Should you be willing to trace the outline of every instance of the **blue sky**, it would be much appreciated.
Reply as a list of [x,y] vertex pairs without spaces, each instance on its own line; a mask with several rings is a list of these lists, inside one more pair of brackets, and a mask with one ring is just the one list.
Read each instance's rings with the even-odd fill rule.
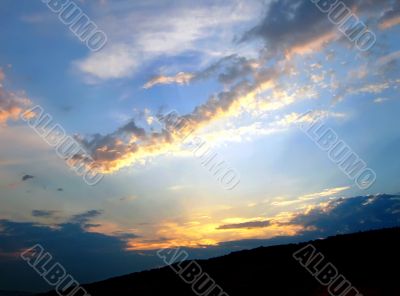
[[[400,192],[398,181],[400,165],[399,109],[400,8],[398,1],[344,1],[376,36],[377,42],[370,50],[362,52],[310,1],[237,0],[205,1],[124,1],[75,1],[108,37],[108,43],[99,52],[91,52],[42,1],[2,0],[0,6],[0,221],[0,237],[17,228],[3,226],[18,223],[28,228],[44,227],[44,237],[52,229],[70,231],[78,237],[96,235],[118,245],[109,250],[131,256],[132,263],[146,261],[137,254],[175,245],[194,248],[207,247],[202,256],[218,254],[219,247],[233,241],[270,239],[276,237],[301,237],[305,231],[316,230],[297,218],[313,211],[329,212],[329,205],[343,198]],[[39,105],[84,146],[101,166],[104,179],[95,186],[88,186],[19,116],[34,105]],[[298,127],[299,116],[310,110],[322,116],[324,124],[334,130],[377,174],[376,182],[367,190],[361,190]],[[226,190],[185,146],[176,131],[165,131],[155,117],[175,109],[183,117],[191,120],[192,137],[199,137],[240,174],[240,184],[232,190]],[[47,241],[27,232],[25,245],[14,244],[15,249],[0,245],[0,260],[11,260],[34,239]],[[130,271],[117,265],[107,274],[100,274],[93,278],[82,275],[84,281],[98,279]],[[73,216],[89,212],[88,225],[73,225]],[[136,270],[158,264],[154,261],[137,264]],[[391,217],[388,221],[370,227],[394,225]],[[0,288],[14,288],[4,282]],[[34,177],[22,181],[27,174]]]

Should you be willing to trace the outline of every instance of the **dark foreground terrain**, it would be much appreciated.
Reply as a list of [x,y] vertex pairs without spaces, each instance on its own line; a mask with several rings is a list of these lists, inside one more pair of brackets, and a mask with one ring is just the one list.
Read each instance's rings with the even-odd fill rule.
[[1,291],[0,289],[0,296],[32,296],[33,294],[33,293],[17,291]]
[[[326,288],[321,285],[314,277],[293,258],[293,253],[308,244],[293,244],[261,248],[233,253],[229,255],[213,259],[197,261],[201,266],[229,296],[271,295],[276,296],[316,296],[329,295]],[[318,251],[324,254],[327,260],[335,265],[339,272],[345,276],[364,296],[400,296],[400,228],[389,229],[346,235],[342,235],[312,242]],[[196,295],[192,290],[190,284],[186,284],[170,267],[162,268],[123,276],[84,286],[92,296],[118,296],[129,295],[133,296],[162,295],[187,296]],[[57,295],[54,291],[43,295],[49,296]],[[217,296],[220,294],[216,293],[209,296]],[[350,293],[345,296],[355,296]]]

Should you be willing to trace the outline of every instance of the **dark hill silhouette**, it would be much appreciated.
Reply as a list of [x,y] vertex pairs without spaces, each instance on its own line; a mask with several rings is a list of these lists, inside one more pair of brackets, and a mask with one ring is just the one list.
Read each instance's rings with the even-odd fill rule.
[[33,294],[33,293],[17,291],[4,291],[0,290],[0,296],[32,296]]
[[[237,252],[222,257],[197,261],[201,266],[224,290],[230,296],[270,295],[275,296],[318,296],[329,295],[326,289],[295,260],[292,256],[294,252],[307,245],[306,243],[258,248]],[[387,229],[337,236],[311,242],[318,251],[324,254],[327,260],[333,263],[341,273],[365,296],[400,296],[399,268],[400,264],[400,228]],[[136,273],[91,284],[83,285],[92,296],[112,296],[135,295],[139,296],[162,295],[187,296],[195,295],[190,286],[181,280],[179,276],[174,273],[169,266],[158,269]],[[43,295],[50,296],[57,295],[54,291]]]

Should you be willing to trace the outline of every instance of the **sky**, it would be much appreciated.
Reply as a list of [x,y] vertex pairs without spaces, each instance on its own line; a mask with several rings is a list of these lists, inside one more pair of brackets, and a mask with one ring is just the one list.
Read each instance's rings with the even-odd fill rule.
[[[20,252],[40,242],[77,278],[85,283],[161,265],[154,253],[157,249],[178,246],[187,247],[192,257],[208,258],[234,250],[321,237],[340,233],[399,225],[399,194],[400,150],[399,117],[400,2],[396,0],[371,1],[349,0],[343,2],[377,38],[369,50],[361,50],[357,40],[351,41],[312,1],[304,0],[132,1],[122,0],[74,1],[107,37],[107,43],[98,52],[91,51],[43,1],[1,0],[0,7],[0,261],[0,289],[38,291],[50,288],[19,257]],[[37,105],[84,148],[96,164],[103,177],[95,186],[89,186],[21,116]],[[376,181],[362,190],[300,126],[318,120],[333,131],[376,175]],[[235,182],[227,185],[208,165],[217,159],[227,165]],[[174,111],[180,125],[163,122],[162,117]],[[32,120],[40,115],[30,112]]]

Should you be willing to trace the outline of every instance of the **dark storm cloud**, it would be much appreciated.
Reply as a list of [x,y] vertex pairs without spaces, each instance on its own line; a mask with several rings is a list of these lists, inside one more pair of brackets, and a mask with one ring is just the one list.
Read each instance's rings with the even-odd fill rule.
[[94,210],[72,217],[70,222],[49,226],[39,225],[32,222],[18,222],[7,220],[0,220],[0,275],[0,288],[12,290],[43,291],[51,288],[19,257],[19,253],[36,244],[40,244],[80,282],[91,282],[156,266],[160,264],[156,256],[142,256],[137,253],[126,251],[126,240],[138,237],[134,234],[118,233],[114,236],[98,233],[88,232],[80,223],[98,215],[99,211]]

